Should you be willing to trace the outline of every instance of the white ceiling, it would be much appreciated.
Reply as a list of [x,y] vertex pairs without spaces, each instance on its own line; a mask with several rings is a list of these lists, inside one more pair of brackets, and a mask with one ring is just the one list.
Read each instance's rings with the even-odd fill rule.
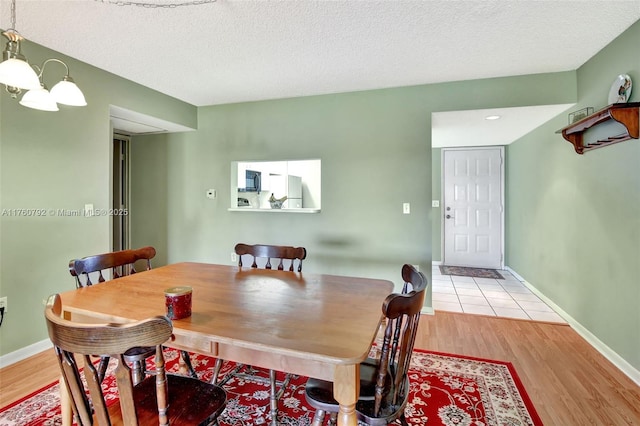
[[[432,113],[432,148],[438,148],[457,146],[479,146],[508,145],[541,125],[571,107],[574,104],[560,104],[556,105],[549,105],[493,109],[470,110]],[[499,116],[498,120],[486,120],[491,116]]]
[[[497,0],[491,1],[411,0],[273,1],[225,0],[172,8],[156,7],[118,6],[115,0],[17,0],[17,30],[29,40],[197,106],[283,98],[504,76],[575,70],[640,18],[640,0],[589,0],[567,1]],[[10,0],[0,0],[0,28],[10,27]],[[134,0],[140,3],[156,4],[181,3],[189,0]],[[81,87],[83,78],[71,70],[71,74]]]

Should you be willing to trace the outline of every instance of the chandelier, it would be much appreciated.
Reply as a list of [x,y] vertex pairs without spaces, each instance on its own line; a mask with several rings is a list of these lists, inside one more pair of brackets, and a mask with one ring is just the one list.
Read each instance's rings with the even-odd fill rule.
[[[5,85],[6,91],[16,100],[23,90],[28,90],[19,102],[23,106],[45,111],[59,111],[58,104],[74,106],[83,106],[87,105],[84,95],[70,76],[67,64],[61,60],[54,58],[45,60],[41,66],[30,65],[21,51],[21,42],[25,39],[15,30],[16,22],[16,0],[11,1],[11,27],[1,34],[8,39],[0,66],[0,84]],[[65,68],[65,76],[49,91],[43,82],[43,74],[48,64],[59,63]]]

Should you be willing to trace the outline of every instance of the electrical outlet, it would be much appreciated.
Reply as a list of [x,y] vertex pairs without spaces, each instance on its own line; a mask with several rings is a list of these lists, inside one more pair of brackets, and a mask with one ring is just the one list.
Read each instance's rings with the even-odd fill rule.
[[237,256],[238,255],[234,252],[232,252],[231,255],[231,262],[236,263],[238,261]]
[[8,297],[3,297],[1,298],[0,299],[0,308],[4,308],[5,314],[7,311]]
[[214,189],[208,189],[206,193],[207,198],[211,199],[215,199],[217,196],[217,191]]

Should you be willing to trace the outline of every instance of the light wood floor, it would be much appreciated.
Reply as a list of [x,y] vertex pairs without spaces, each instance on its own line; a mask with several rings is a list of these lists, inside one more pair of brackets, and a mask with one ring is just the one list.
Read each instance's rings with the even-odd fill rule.
[[[545,425],[573,426],[592,425],[640,425],[640,387],[636,385],[594,349],[567,325],[437,311],[435,315],[423,315],[420,324],[421,332],[416,343],[417,348],[511,362],[515,367],[537,411]],[[47,351],[0,370],[0,408],[58,379],[58,368],[52,351]]]

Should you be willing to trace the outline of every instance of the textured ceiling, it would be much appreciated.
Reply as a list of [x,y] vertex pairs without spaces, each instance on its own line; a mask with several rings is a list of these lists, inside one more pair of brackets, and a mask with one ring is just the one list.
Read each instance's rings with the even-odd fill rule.
[[[103,1],[17,0],[17,30],[27,39],[161,92],[198,106],[364,90],[493,77],[573,70],[580,66],[640,18],[640,0],[594,1],[529,1],[525,0],[473,1],[434,0],[430,1],[282,1],[218,0],[212,3],[171,8],[122,6]],[[10,27],[10,0],[0,0],[0,28]],[[167,4],[165,0],[137,0],[141,2]],[[82,76],[74,73],[70,74],[82,85]]]
[[[17,0],[17,30],[28,39],[151,88],[198,106],[412,85],[448,81],[571,70],[576,69],[640,17],[640,1],[506,1],[401,1],[237,1],[219,0],[213,3],[172,8],[153,8],[117,5],[98,1]],[[0,27],[9,28],[10,1],[1,0]],[[168,3],[162,0],[139,0],[150,3]]]

